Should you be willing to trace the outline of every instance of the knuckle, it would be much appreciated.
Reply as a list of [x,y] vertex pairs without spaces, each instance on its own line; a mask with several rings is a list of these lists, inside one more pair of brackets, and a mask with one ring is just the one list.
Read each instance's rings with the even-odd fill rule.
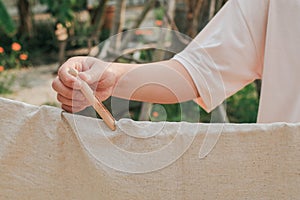
[[66,84],[71,85],[73,82],[73,80],[69,77],[68,76],[64,76],[63,80]]
[[61,95],[59,94],[57,94],[57,100],[62,103],[63,103],[63,100]]
[[54,90],[57,91],[57,80],[55,79],[52,83],[52,85],[51,85]]
[[68,90],[64,93],[65,97],[66,97],[70,99],[73,99],[73,95],[74,97],[72,90]]
[[63,106],[61,106],[63,110],[68,111],[66,112],[70,112],[69,109],[69,107],[63,104],[61,105]]

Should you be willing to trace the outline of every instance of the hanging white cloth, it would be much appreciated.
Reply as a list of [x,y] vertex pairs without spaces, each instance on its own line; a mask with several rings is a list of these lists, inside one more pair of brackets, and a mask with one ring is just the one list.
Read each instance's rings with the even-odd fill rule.
[[[110,131],[101,120],[68,114],[59,109],[45,106],[39,107],[28,105],[23,103],[0,98],[0,199],[52,199],[94,199],[117,200],[170,199],[175,200],[196,199],[300,199],[300,128],[299,124],[246,124],[242,125],[230,124],[212,124],[170,123],[136,122],[129,120],[119,120],[116,132]],[[205,137],[209,134],[218,135],[216,131],[222,130],[216,144],[206,157],[199,159],[199,152]]]

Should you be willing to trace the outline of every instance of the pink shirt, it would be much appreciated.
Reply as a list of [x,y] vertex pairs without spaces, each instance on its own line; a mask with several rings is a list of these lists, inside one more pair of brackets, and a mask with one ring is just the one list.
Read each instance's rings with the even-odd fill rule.
[[228,97],[232,95],[256,79],[262,79],[262,86],[258,117],[258,122],[262,123],[267,122],[300,122],[300,11],[300,0],[230,0],[207,26],[181,53],[177,54],[174,58],[185,66],[193,79],[201,97],[199,100],[200,104],[205,110],[210,111],[218,105]]

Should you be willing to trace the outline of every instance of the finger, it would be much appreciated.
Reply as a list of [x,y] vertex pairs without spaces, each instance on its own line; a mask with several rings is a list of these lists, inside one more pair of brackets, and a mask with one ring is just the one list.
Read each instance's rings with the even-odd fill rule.
[[68,99],[73,99],[78,101],[82,101],[86,99],[85,98],[82,93],[78,90],[75,90],[64,85],[58,77],[53,81],[52,86],[52,88],[59,94],[63,96]]
[[80,107],[89,106],[89,102],[86,100],[82,101],[78,101],[66,98],[63,96],[59,94],[57,96],[57,100],[63,104],[69,106],[76,107]]
[[58,72],[58,76],[62,83],[67,86],[71,88],[78,89],[80,89],[80,83],[77,78],[70,74],[69,72],[70,68],[76,69],[78,71],[82,71],[82,65],[80,62],[72,61],[71,59],[69,60],[61,66]]
[[76,113],[81,111],[85,109],[87,107],[74,107],[62,104],[61,108],[62,106],[62,110],[63,109],[68,112],[72,113]]
[[80,72],[79,75],[80,78],[89,84],[94,84],[92,83],[98,82],[103,78],[102,75],[104,74],[104,70],[105,72],[107,66],[105,66],[104,62],[103,62],[97,61],[99,62],[96,62],[87,70],[83,72]]

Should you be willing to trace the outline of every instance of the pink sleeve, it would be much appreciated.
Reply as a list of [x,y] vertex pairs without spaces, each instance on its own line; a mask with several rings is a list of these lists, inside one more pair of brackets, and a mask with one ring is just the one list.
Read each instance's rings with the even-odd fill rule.
[[174,59],[181,62],[190,74],[200,94],[199,103],[208,113],[221,103],[227,98],[248,84],[261,77],[262,72],[265,34],[268,8],[268,0],[230,0],[223,8],[213,19],[182,52],[174,56]]

